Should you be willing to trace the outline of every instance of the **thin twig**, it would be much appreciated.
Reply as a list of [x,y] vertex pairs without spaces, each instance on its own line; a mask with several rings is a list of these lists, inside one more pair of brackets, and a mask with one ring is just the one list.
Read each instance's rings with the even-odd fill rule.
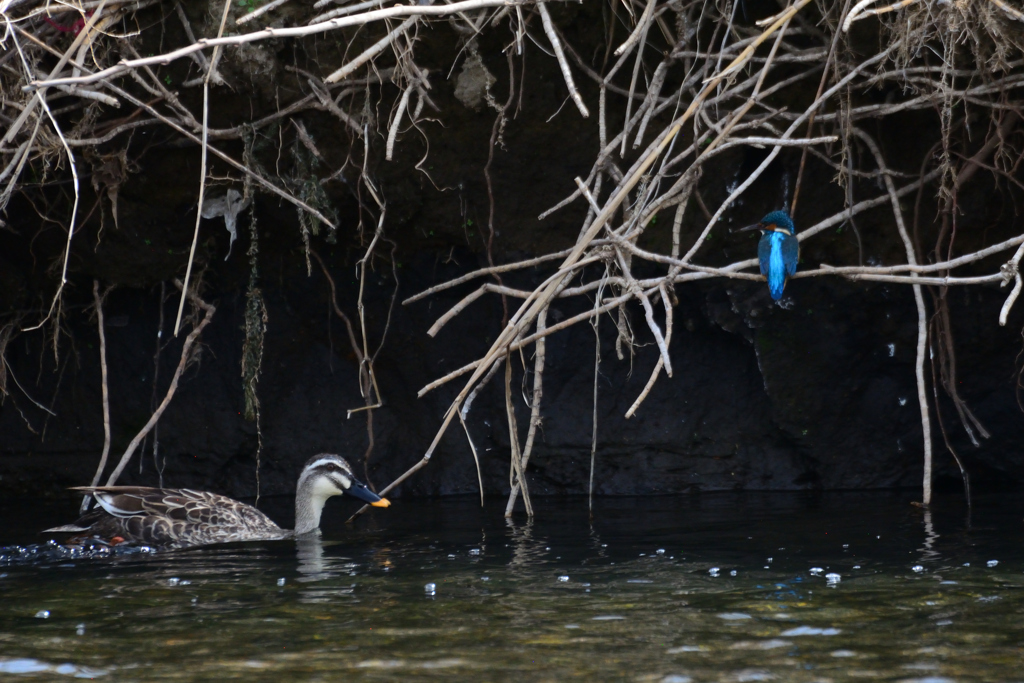
[[[211,320],[216,311],[214,306],[203,301],[195,292],[190,292],[188,297],[192,304],[203,311],[203,318],[186,337],[182,347],[182,352],[178,365],[163,399],[148,421],[128,445],[117,466],[108,479],[106,485],[110,486],[114,485],[142,441],[155,426],[173,398],[181,377],[192,358],[192,351],[196,341]],[[175,278],[174,282],[177,287],[182,288],[182,282]]]
[[[190,249],[187,267],[182,289],[182,293],[172,335],[177,336],[179,331],[193,265],[203,211],[206,182],[208,140],[209,96],[209,84],[219,59],[221,48],[217,47],[214,51],[210,66],[204,79],[201,153],[200,170],[200,183],[194,234]],[[222,35],[225,27],[231,0],[225,0],[223,7],[221,20],[218,32],[218,38]]]
[[[540,337],[536,343],[534,363],[534,381],[531,402],[531,412],[526,443],[523,449],[519,471],[525,473],[528,464],[533,451],[537,430],[541,423],[540,411],[543,394],[543,376],[546,352],[546,337]],[[505,511],[505,518],[511,517],[520,489],[524,489],[524,501],[526,496],[525,489],[525,481],[515,480],[512,485]],[[537,319],[537,329],[540,333],[545,329],[548,309],[543,309]],[[532,508],[528,506],[528,515],[532,516]]]
[[[110,290],[109,288],[100,296],[99,281],[94,279],[93,286],[93,295],[100,346],[102,413],[104,432],[104,444],[96,471],[89,486],[97,486],[107,463],[111,442],[108,372],[106,353],[106,345],[103,301]],[[84,513],[88,508],[93,496],[87,495],[83,497],[79,512]]]
[[116,65],[89,75],[76,78],[56,78],[55,74],[48,79],[41,81],[33,80],[22,88],[27,93],[48,86],[105,81],[114,76],[142,66],[165,65],[196,52],[209,48],[244,44],[265,40],[306,36],[352,26],[357,26],[394,18],[414,16],[446,16],[472,10],[506,5],[509,0],[464,0],[450,4],[432,5],[398,5],[349,17],[337,18],[309,26],[280,28],[270,27],[251,33],[200,40],[190,45],[162,54],[149,57],[121,61]]
[[288,2],[288,0],[272,0],[272,1],[263,6],[256,9],[251,12],[236,19],[236,24],[239,25],[246,23]]
[[408,19],[354,59],[339,69],[327,76],[324,81],[329,84],[337,83],[351,74],[385,50],[394,40],[407,31],[418,22],[419,18],[415,16]]
[[571,71],[565,57],[561,42],[555,30],[546,6],[547,0],[539,0],[537,6],[541,17],[544,30],[551,44],[570,95],[581,115],[585,118],[589,118],[589,111],[585,105],[574,82]]
[[[924,366],[928,335],[927,314],[920,284],[913,284],[913,291],[918,314],[918,326],[917,349],[915,368],[918,398],[921,416],[923,434],[924,454],[922,504],[930,506],[932,491],[932,449],[931,430],[924,372]],[[873,154],[888,191],[897,228],[906,250],[908,265],[918,265],[915,250],[905,225],[895,185],[891,176],[886,171],[886,165],[880,150],[872,137],[858,128],[853,128],[853,133],[863,140]],[[918,275],[912,272],[911,279],[920,279]]]

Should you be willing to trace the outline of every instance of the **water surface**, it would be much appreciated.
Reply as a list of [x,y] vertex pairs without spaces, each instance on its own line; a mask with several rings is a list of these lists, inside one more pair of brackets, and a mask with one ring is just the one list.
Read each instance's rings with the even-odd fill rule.
[[[978,501],[970,518],[959,499],[939,501],[931,514],[911,505],[912,494],[836,494],[809,496],[790,494],[708,494],[679,497],[597,499],[591,523],[585,498],[535,500],[539,518],[532,525],[506,522],[497,498],[482,511],[474,498],[402,501],[347,528],[343,522],[352,506],[328,504],[323,541],[240,544],[173,552],[121,554],[103,558],[69,558],[46,546],[17,551],[41,540],[34,530],[73,518],[72,508],[9,506],[0,511],[0,680],[92,678],[121,681],[206,680],[291,681],[380,680],[663,681],[1024,681],[1024,559],[1021,503],[1016,497]],[[260,505],[286,522],[287,500]]]

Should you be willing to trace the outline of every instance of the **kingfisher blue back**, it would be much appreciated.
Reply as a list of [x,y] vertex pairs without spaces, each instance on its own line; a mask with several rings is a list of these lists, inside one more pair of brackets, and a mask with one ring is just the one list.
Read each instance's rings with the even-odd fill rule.
[[779,210],[768,213],[758,224],[745,229],[759,229],[762,234],[758,247],[758,253],[760,272],[766,277],[773,300],[779,300],[782,296],[788,278],[796,273],[799,256],[799,243],[795,236],[795,227],[787,212]]

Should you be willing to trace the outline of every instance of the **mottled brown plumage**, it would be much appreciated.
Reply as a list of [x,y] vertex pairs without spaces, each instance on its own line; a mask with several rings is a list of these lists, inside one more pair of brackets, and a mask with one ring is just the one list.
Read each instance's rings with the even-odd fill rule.
[[328,497],[346,493],[377,507],[387,507],[389,503],[372,492],[354,477],[347,462],[338,455],[322,454],[310,458],[299,477],[296,496],[296,531],[283,529],[256,508],[225,496],[204,491],[126,486],[74,488],[92,494],[100,506],[82,516],[73,524],[47,529],[46,532],[72,532],[114,544],[126,542],[172,549],[227,542],[286,539],[295,535],[318,531],[321,511]]

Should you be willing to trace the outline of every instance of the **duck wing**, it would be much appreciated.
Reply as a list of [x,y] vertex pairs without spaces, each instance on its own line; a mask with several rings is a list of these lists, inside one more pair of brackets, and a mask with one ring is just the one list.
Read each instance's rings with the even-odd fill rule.
[[132,541],[162,546],[179,547],[234,541],[283,538],[288,534],[261,512],[250,506],[222,495],[188,489],[165,489],[146,487],[117,486],[113,487],[75,487],[93,495],[102,509],[91,512],[74,524],[79,527],[94,512],[101,515],[88,529],[93,530],[113,528],[119,531],[121,536]]

